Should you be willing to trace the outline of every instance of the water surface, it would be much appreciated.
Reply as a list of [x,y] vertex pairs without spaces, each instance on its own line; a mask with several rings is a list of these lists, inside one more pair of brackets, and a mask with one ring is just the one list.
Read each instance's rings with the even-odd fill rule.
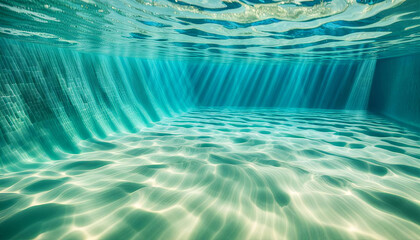
[[215,61],[238,59],[257,61],[310,59],[308,60],[385,58],[419,52],[420,28],[420,2],[416,0],[250,0],[214,0],[210,1],[194,0],[60,0],[29,1],[25,0],[8,0],[0,2],[0,36],[25,41],[35,42],[76,49],[80,51],[139,57],[157,57],[189,59],[205,59]]

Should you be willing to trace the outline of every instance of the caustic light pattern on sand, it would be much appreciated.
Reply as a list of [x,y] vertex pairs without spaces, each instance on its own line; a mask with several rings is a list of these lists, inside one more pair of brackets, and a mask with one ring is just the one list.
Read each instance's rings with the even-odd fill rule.
[[164,120],[138,133],[127,135],[113,135],[102,141],[90,140],[81,142],[82,153],[70,156],[64,160],[46,163],[37,169],[5,174],[0,177],[1,196],[0,201],[2,219],[0,226],[1,239],[25,239],[40,236],[48,240],[62,235],[62,239],[98,238],[103,239],[342,239],[386,239],[390,238],[411,239],[420,238],[420,164],[419,137],[417,133],[376,116],[357,111],[283,110],[266,109],[258,110],[238,110],[200,109],[173,119]]
[[90,239],[110,240],[249,239],[308,239],[357,240],[420,239],[420,0],[6,0],[0,2],[0,240],[29,239],[65,240]]

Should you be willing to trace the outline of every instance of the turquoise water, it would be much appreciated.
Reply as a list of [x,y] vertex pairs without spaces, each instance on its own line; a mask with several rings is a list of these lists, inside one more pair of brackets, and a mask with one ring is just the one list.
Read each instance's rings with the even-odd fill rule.
[[237,60],[270,61],[305,59],[309,60],[383,58],[419,52],[420,4],[418,0],[255,0],[136,0],[68,0],[48,1],[5,0],[0,3],[0,36],[63,47],[69,47],[80,51],[138,57],[157,58],[190,58],[214,61]]
[[188,0],[30,1],[0,0],[0,239],[291,239],[420,239],[420,21],[420,0],[222,0],[206,1]]
[[335,110],[280,110],[276,109],[236,110],[214,108],[196,110],[173,119],[166,119],[135,134],[116,134],[102,140],[88,140],[80,142],[81,153],[68,155],[64,160],[44,163],[40,168],[4,174],[0,180],[2,189],[1,202],[3,221],[0,226],[3,239],[26,239],[38,236],[42,239],[85,239],[284,239],[416,239],[420,237],[420,206],[417,199],[420,194],[420,137],[418,133],[379,117],[362,112]]

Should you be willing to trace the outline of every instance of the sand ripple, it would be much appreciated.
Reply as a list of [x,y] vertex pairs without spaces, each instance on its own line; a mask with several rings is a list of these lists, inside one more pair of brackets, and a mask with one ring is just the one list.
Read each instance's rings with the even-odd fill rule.
[[62,161],[52,161],[37,169],[5,174],[0,177],[0,239],[8,239],[199,239],[420,239],[420,138],[418,133],[395,124],[379,117],[359,112],[309,110],[291,111],[269,109],[259,110],[232,110],[202,109],[174,119],[167,119],[136,134],[112,136],[104,140],[86,141],[81,143],[82,153],[73,155]]

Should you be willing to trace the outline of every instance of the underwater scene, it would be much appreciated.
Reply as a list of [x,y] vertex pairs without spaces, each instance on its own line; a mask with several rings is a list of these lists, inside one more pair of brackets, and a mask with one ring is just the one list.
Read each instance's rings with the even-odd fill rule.
[[420,0],[0,0],[0,239],[102,240],[157,239],[163,240],[206,239],[272,240],[317,239],[420,240]]

